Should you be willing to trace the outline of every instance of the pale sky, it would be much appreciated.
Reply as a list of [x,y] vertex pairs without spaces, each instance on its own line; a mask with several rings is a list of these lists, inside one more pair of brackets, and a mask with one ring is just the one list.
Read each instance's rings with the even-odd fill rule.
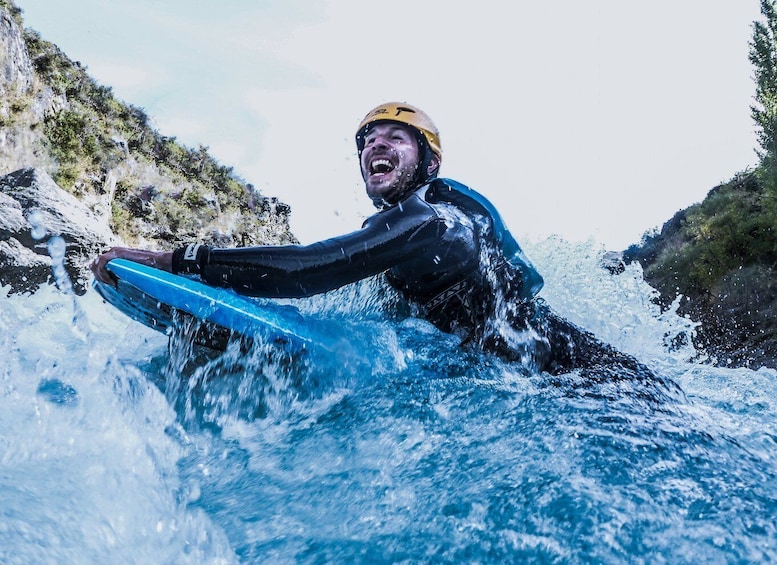
[[268,196],[276,196],[292,206],[292,229],[304,244],[356,229],[373,210],[363,191],[352,135],[363,115],[382,101],[403,101],[423,108],[440,128],[443,151],[441,174],[471,186],[493,201],[518,239],[538,240],[554,233],[571,241],[594,239],[610,249],[623,249],[685,207],[702,200],[710,189],[757,162],[755,127],[749,114],[755,88],[747,52],[754,19],[760,19],[759,0],[591,0],[519,1],[396,0],[388,3],[363,0],[66,0],[17,0],[27,25],[87,67],[90,74],[126,102],[145,109],[157,130],[190,146],[205,145],[215,157]]

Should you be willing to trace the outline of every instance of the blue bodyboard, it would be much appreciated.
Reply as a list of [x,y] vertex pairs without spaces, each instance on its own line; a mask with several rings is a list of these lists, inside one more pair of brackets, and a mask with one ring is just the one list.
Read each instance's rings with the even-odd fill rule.
[[93,287],[106,301],[131,318],[149,327],[167,334],[181,322],[181,317],[189,316],[203,323],[197,332],[196,342],[215,349],[224,349],[229,339],[236,337],[253,339],[259,337],[266,342],[275,342],[296,350],[306,349],[314,344],[322,345],[315,332],[296,309],[291,306],[278,304],[266,299],[254,299],[241,296],[229,289],[210,286],[192,278],[180,276],[124,259],[112,259],[106,267],[118,280],[116,287],[95,280]]

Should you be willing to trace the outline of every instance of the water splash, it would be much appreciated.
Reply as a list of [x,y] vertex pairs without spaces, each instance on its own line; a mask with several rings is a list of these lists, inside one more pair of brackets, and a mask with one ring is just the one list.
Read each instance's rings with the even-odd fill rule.
[[72,405],[78,402],[78,394],[76,389],[72,386],[62,382],[58,379],[42,379],[39,384],[37,389],[37,393],[53,404],[66,405]]
[[40,210],[32,210],[29,214],[27,218],[28,223],[32,226],[31,235],[35,240],[41,240],[48,235],[48,231],[45,225],[45,220],[44,216]]
[[[163,562],[201,563],[210,559],[234,562],[234,555],[222,533],[205,518],[184,509],[175,497],[179,486],[176,464],[182,453],[181,445],[168,435],[167,429],[175,426],[175,413],[139,367],[150,351],[165,350],[157,335],[113,317],[95,294],[73,298],[52,286],[45,286],[32,296],[8,295],[0,312],[0,344],[4,358],[0,378],[0,563],[89,562]],[[87,343],[71,321],[70,299],[75,300],[96,328]]]
[[692,339],[697,323],[677,315],[678,301],[665,311],[661,310],[656,300],[658,292],[644,281],[640,264],[635,262],[627,266],[622,274],[613,274],[601,266],[606,249],[592,241],[569,243],[558,237],[552,237],[526,246],[546,281],[542,295],[552,307],[566,318],[592,332],[604,341],[644,360],[659,363],[683,362],[699,357],[692,344]]
[[[51,235],[46,222],[46,216],[40,210],[34,209],[27,215],[27,220],[31,227],[30,233],[32,238],[38,241],[42,241],[48,237],[45,246],[52,262],[52,272],[54,280],[58,288],[67,295],[75,296],[72,283],[65,267],[67,244],[61,235]],[[83,321],[86,317],[78,309],[78,305],[74,300],[74,324],[86,331]]]
[[[307,317],[334,315],[345,334],[370,353],[343,363],[336,353],[291,360],[266,343],[212,357],[179,344],[116,313],[92,293],[76,298],[50,286],[29,297],[7,296],[0,312],[0,345],[5,359],[0,369],[0,562],[104,561],[186,563],[219,562],[767,562],[777,560],[777,532],[772,518],[777,510],[777,372],[715,369],[687,361],[686,351],[672,350],[664,335],[689,330],[687,322],[657,308],[635,272],[615,277],[597,267],[598,248],[551,239],[523,246],[546,278],[545,299],[557,310],[644,360],[663,366],[688,396],[644,403],[629,384],[596,395],[574,384],[575,373],[560,379],[522,371],[491,356],[457,347],[458,341],[420,320],[399,315],[376,282],[298,304]],[[44,380],[66,383],[78,391],[78,402],[62,405],[43,399],[37,389]],[[81,339],[71,320],[71,299],[76,301],[92,327],[88,342]],[[363,305],[369,315],[350,319]]]

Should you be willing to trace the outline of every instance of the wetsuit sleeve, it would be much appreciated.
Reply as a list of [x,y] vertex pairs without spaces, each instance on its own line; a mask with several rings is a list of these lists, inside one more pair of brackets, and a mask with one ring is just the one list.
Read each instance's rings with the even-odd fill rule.
[[192,245],[174,252],[173,271],[199,274],[204,281],[213,285],[230,287],[242,294],[275,298],[306,297],[328,291],[387,270],[412,258],[437,242],[445,231],[445,225],[426,203],[417,201],[376,214],[366,221],[361,230],[310,245],[266,246],[226,249],[199,247],[194,251]]

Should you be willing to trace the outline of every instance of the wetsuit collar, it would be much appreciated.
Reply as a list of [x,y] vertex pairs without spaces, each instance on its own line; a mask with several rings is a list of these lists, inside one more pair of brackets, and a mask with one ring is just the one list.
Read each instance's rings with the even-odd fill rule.
[[382,199],[377,201],[373,199],[373,203],[380,212],[394,207],[406,200],[412,195],[417,193],[428,187],[435,179],[433,178],[422,182],[414,187],[407,190],[394,202],[389,202]]

